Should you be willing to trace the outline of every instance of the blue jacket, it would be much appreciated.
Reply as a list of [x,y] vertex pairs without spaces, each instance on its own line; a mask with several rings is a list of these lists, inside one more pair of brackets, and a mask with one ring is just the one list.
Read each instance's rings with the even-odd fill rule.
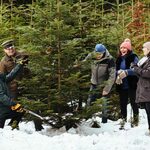
[[0,119],[3,118],[5,118],[6,115],[10,113],[11,113],[12,109],[11,111],[11,106],[17,105],[16,104],[16,102],[12,101],[10,95],[7,85],[7,83],[13,80],[16,76],[19,71],[22,67],[23,66],[19,64],[7,75],[6,75],[2,73],[0,73]]
[[116,72],[121,69],[123,70],[127,70],[128,74],[128,76],[127,77],[123,79],[123,84],[119,85],[117,85],[117,89],[136,89],[137,85],[138,78],[137,77],[133,71],[134,70],[130,69],[130,66],[132,62],[136,63],[138,62],[138,58],[136,54],[135,54],[131,51],[130,53],[125,56],[119,56],[116,61]]

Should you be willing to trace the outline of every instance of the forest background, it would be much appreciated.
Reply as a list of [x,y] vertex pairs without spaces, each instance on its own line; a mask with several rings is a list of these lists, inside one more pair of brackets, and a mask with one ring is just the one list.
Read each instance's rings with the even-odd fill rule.
[[[76,62],[80,62],[88,53],[94,51],[95,44],[99,43],[103,43],[114,57],[116,58],[120,43],[126,38],[130,38],[132,42],[132,49],[137,53],[140,59],[142,53],[141,49],[143,43],[150,40],[150,4],[149,0],[1,0],[0,9],[0,43],[9,39],[15,39],[15,46],[19,49],[27,51],[31,57],[28,66],[31,70],[32,74],[30,78],[21,81],[20,95],[19,99],[23,106],[36,112],[44,116],[50,116],[54,113],[57,113],[60,117],[67,113],[71,113],[70,118],[88,118],[93,114],[101,110],[100,105],[95,105],[90,108],[82,107],[81,109],[81,104],[85,104],[89,93],[90,77],[90,63],[83,68],[75,68],[73,67]],[[111,118],[116,120],[119,116],[118,101],[114,86],[109,103]],[[0,55],[2,58],[3,54],[2,47],[1,48]]]

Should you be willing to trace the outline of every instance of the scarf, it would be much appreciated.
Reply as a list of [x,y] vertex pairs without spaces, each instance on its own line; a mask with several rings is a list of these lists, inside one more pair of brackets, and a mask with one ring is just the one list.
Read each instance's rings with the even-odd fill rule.
[[149,58],[147,56],[143,56],[145,57],[141,58],[137,64],[139,67],[143,65],[147,60]]

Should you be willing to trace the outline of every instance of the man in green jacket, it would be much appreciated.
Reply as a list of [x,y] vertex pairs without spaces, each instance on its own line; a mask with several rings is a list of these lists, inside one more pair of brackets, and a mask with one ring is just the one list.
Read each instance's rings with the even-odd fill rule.
[[107,123],[107,116],[108,118],[107,109],[107,99],[108,99],[113,85],[115,81],[115,64],[114,59],[104,45],[100,43],[101,44],[96,44],[94,51],[87,56],[84,60],[83,62],[91,59],[91,80],[90,93],[87,102],[87,106],[89,106],[98,99],[101,98],[102,100],[102,123]]

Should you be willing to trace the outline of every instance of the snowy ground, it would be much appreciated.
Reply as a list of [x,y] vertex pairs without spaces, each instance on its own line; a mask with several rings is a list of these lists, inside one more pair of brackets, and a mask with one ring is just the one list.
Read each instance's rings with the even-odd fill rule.
[[[107,124],[100,123],[101,128],[91,128],[90,126],[91,120],[84,122],[81,126],[76,129],[70,129],[67,133],[63,127],[59,130],[54,130],[47,126],[45,126],[45,129],[39,132],[35,132],[33,123],[31,122],[26,123],[24,122],[20,123],[20,130],[18,131],[16,130],[12,131],[9,126],[5,126],[5,128],[0,130],[0,149],[3,150],[150,150],[150,136],[146,135],[147,129],[147,120],[146,115],[144,110],[140,110],[140,123],[138,127],[132,128],[131,129],[129,121],[126,125],[126,130],[119,130],[119,121],[111,121],[109,120]],[[101,122],[100,118],[96,119]]]

